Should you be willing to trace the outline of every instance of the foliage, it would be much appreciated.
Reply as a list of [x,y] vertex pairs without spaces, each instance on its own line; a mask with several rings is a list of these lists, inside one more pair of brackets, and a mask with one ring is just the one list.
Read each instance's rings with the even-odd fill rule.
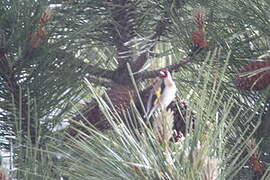
[[[3,0],[0,4],[0,134],[16,136],[14,157],[19,174],[27,179],[34,179],[40,176],[46,179],[57,179],[63,174],[79,179],[85,173],[94,177],[100,177],[101,173],[108,176],[126,178],[138,178],[141,173],[147,177],[157,177],[165,175],[169,178],[184,176],[192,178],[202,172],[204,159],[218,159],[221,169],[220,178],[247,177],[246,170],[241,168],[248,157],[245,153],[245,145],[260,120],[266,96],[263,92],[242,91],[235,88],[233,82],[237,74],[246,64],[269,51],[269,2],[265,0],[229,0],[225,2],[220,0],[189,1],[175,0],[131,0],[127,1],[117,0],[102,1],[98,0],[54,1],[19,0],[19,1]],[[174,75],[177,84],[179,97],[187,99],[192,109],[196,111],[197,125],[183,141],[183,147],[178,147],[179,143],[169,143],[170,150],[175,152],[176,162],[171,171],[163,153],[165,149],[157,143],[150,129],[138,135],[139,141],[132,136],[130,130],[125,127],[115,125],[112,134],[98,132],[94,137],[83,134],[81,138],[88,141],[71,140],[75,147],[55,140],[63,138],[63,131],[54,131],[56,125],[67,119],[74,117],[74,107],[81,107],[78,102],[91,99],[98,90],[101,95],[105,88],[112,88],[111,81],[131,86],[126,66],[127,61],[130,65],[137,83],[144,80],[141,76],[153,71],[143,66],[148,63],[158,68],[184,62],[193,46],[192,32],[196,29],[192,13],[199,8],[206,14],[206,24],[205,28],[208,47],[191,58],[190,66],[181,66]],[[57,146],[56,151],[60,149],[66,153],[74,154],[74,157],[68,155],[59,161],[52,152],[51,146]],[[187,149],[191,149],[188,153],[195,151],[200,140],[201,150],[196,160],[190,156],[185,158]],[[106,104],[100,103],[106,117],[112,124],[111,113]],[[90,93],[82,82],[82,78],[87,78],[95,90]],[[269,147],[261,146],[262,158],[267,163]],[[96,151],[97,148],[107,159],[102,159]],[[136,118],[140,119],[134,107],[130,114],[136,114]],[[95,162],[90,158],[95,156],[99,157]],[[93,174],[97,168],[100,174]],[[61,171],[71,167],[70,171]],[[128,56],[120,58],[123,53]],[[90,162],[97,164],[91,167]],[[248,173],[253,174],[251,167]],[[92,132],[92,128],[84,127]],[[267,140],[261,144],[269,144]],[[81,157],[81,152],[87,154]],[[148,83],[142,82],[143,87]],[[212,56],[206,52],[213,52]],[[257,137],[259,143],[261,137]]]
[[[204,88],[198,88],[189,100],[191,105],[197,112],[195,129],[189,131],[189,133],[178,142],[160,141],[155,129],[152,129],[143,122],[142,118],[134,106],[126,116],[128,118],[139,118],[143,128],[139,131],[133,131],[123,124],[119,125],[117,122],[125,122],[120,117],[116,110],[111,108],[103,99],[96,95],[96,97],[107,119],[113,125],[113,130],[110,134],[105,134],[90,127],[84,126],[93,135],[88,135],[82,132],[80,136],[76,138],[71,138],[69,142],[64,145],[64,149],[55,149],[62,153],[67,160],[69,165],[64,171],[67,176],[72,179],[149,179],[210,179],[210,177],[217,179],[229,179],[235,176],[248,159],[249,155],[246,152],[246,143],[252,135],[249,130],[254,132],[256,127],[250,121],[255,114],[248,110],[244,110],[241,105],[233,100],[233,94],[219,89],[221,82],[218,80],[214,81],[214,86],[210,83],[212,79],[208,71],[202,74],[204,80],[203,84]],[[246,119],[246,129],[236,134],[233,125],[240,119]],[[167,118],[166,122],[170,121],[170,115],[163,110],[159,118]],[[208,89],[212,86],[212,93],[208,95]],[[230,95],[229,99],[225,98],[225,94]],[[93,88],[89,83],[89,85],[94,94]],[[220,79],[224,75],[220,72]],[[238,111],[234,112],[235,107]]]

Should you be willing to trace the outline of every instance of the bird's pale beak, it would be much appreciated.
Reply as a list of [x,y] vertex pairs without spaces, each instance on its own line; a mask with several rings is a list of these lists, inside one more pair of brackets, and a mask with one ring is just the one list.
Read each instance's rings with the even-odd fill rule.
[[162,71],[160,71],[160,75],[162,76],[166,76],[166,74]]

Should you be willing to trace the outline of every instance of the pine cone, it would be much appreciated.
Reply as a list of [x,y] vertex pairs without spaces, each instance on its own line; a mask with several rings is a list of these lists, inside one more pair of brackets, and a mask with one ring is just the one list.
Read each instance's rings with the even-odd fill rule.
[[203,11],[202,10],[198,10],[193,13],[194,21],[194,22],[197,27],[195,31],[193,32],[192,33],[192,40],[195,46],[199,48],[204,48],[208,46],[208,44],[206,40],[205,33],[205,15]]
[[[87,126],[91,125],[98,129],[102,131],[110,129],[111,127],[110,123],[107,121],[99,107],[96,102],[97,101],[94,101],[88,104],[87,103],[85,108],[80,111],[82,112],[75,117],[74,116],[74,121],[78,122],[80,121]],[[111,89],[107,91],[107,94],[110,99],[110,100],[114,107],[117,111],[119,115],[122,115],[122,110],[124,110],[128,108],[131,100],[135,94],[135,93],[134,89],[119,84],[115,84],[115,86]],[[69,135],[74,136],[78,133],[78,129],[88,134],[87,130],[85,130],[82,126],[72,123],[72,127],[68,128],[68,131],[67,129]],[[111,104],[108,101],[107,104]]]
[[[190,127],[194,128],[196,119],[195,115],[196,113],[189,108],[188,103],[188,102],[182,99],[179,98],[170,104],[168,108],[172,110],[174,113],[174,122],[173,131],[177,133],[174,136],[175,141],[177,141],[177,136],[180,134],[186,135],[188,132],[185,131],[189,129],[189,127]],[[193,124],[187,124],[188,122]],[[180,113],[179,111],[180,109]]]
[[197,46],[201,48],[204,48],[208,46],[208,44],[205,39],[205,31],[201,29],[197,30],[192,33],[192,40],[196,47]]
[[261,69],[261,68],[270,67],[270,57],[264,57],[260,59],[262,61],[257,61],[250,64],[241,70],[236,80],[235,81],[235,86],[240,89],[245,90],[262,90],[266,88],[270,83],[270,70],[267,70],[262,72],[256,73],[249,75],[241,77],[240,75],[244,73],[246,73]]
[[203,30],[205,25],[205,12],[201,9],[196,9],[198,10],[194,11],[193,15],[194,19],[194,22],[198,29],[199,29]]

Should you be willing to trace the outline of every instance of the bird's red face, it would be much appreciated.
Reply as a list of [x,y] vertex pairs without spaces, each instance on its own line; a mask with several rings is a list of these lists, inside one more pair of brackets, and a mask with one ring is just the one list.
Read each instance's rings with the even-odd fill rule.
[[167,77],[169,72],[168,69],[162,69],[160,72],[160,73],[159,77],[162,78],[166,78]]

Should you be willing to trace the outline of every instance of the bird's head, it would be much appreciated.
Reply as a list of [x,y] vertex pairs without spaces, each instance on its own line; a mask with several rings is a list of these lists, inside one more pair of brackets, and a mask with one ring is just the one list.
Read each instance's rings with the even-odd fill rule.
[[163,69],[158,73],[160,73],[159,77],[162,78],[164,78],[168,77],[168,76],[170,73],[168,69]]

